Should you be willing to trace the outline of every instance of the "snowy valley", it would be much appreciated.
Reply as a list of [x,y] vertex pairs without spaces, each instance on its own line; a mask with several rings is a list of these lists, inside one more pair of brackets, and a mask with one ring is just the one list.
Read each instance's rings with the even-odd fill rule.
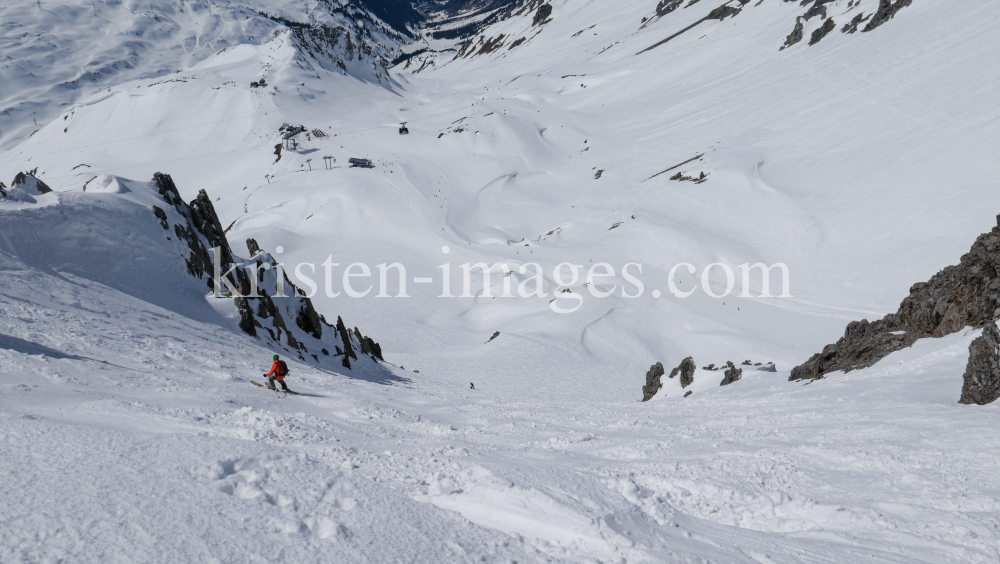
[[[995,562],[1000,556],[1000,403],[1000,192],[995,24],[1000,0],[958,4],[939,0],[176,0],[13,0],[0,8],[0,451],[6,486],[0,494],[0,562]],[[292,395],[255,387],[276,353],[288,362]]]

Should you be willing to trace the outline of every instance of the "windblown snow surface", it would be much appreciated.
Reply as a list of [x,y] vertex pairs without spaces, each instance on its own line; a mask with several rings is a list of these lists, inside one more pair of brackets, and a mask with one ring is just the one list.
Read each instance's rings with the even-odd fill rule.
[[[170,56],[113,82],[30,95],[60,115],[35,127],[22,95],[0,88],[10,102],[0,181],[31,169],[56,192],[32,195],[18,188],[0,203],[0,471],[0,562],[430,562],[996,562],[1000,557],[999,407],[957,405],[973,329],[918,343],[870,368],[811,382],[788,382],[789,370],[841,335],[848,321],[893,312],[910,287],[958,259],[999,214],[997,33],[1000,1],[915,0],[871,32],[841,33],[855,15],[875,12],[878,0],[824,3],[837,29],[809,46],[822,17],[803,19],[805,40],[779,51],[806,7],[782,0],[743,1],[736,16],[707,20],[651,50],[645,50],[702,19],[719,5],[693,1],[658,16],[654,0],[554,0],[546,22],[530,10],[485,28],[477,37],[501,47],[464,50],[458,40],[420,39],[428,50],[393,68],[382,83],[359,67],[346,73],[298,49],[291,30],[277,29],[264,40],[233,39],[214,55]],[[272,351],[239,330],[232,301],[206,296],[205,282],[187,275],[176,241],[167,240],[151,210],[158,198],[148,181],[157,170],[170,174],[187,200],[206,189],[237,252],[249,236],[288,266],[314,263],[317,311],[357,326],[382,344],[387,368],[331,371],[292,361],[289,387],[305,395],[282,397],[249,384],[269,367]],[[135,2],[14,0],[2,27],[4,51],[28,41],[23,25],[79,41],[64,52],[85,59],[95,29],[79,18],[63,29],[52,22],[68,13],[127,9]],[[689,355],[699,365],[774,361],[777,373],[745,366],[742,380],[720,388],[721,372],[698,369],[688,389],[671,379],[651,402],[639,403],[645,371],[658,360],[669,370]],[[791,297],[742,297],[741,263],[788,264]],[[462,263],[506,263],[512,276],[473,277],[472,297],[440,297],[447,263],[452,295],[462,294]],[[735,288],[725,299],[707,296],[700,276],[712,262],[735,269]],[[517,290],[528,262],[543,267],[547,297],[501,297],[505,280]],[[69,55],[48,65],[2,71],[23,81],[54,69],[49,85],[71,79]],[[388,297],[380,297],[378,264],[398,262],[406,267],[406,298],[389,270]],[[283,123],[306,125],[299,148],[274,155]],[[367,296],[349,298],[341,274],[356,261],[372,270],[350,282]],[[576,281],[552,274],[559,263],[585,265]],[[617,275],[588,283],[585,272],[608,262]],[[705,279],[717,295],[728,286],[721,266]],[[325,296],[322,262],[333,261],[332,297]],[[177,16],[178,38],[205,23]],[[691,297],[672,295],[667,274],[681,262],[675,287]],[[348,168],[350,157],[370,158],[375,168]]]

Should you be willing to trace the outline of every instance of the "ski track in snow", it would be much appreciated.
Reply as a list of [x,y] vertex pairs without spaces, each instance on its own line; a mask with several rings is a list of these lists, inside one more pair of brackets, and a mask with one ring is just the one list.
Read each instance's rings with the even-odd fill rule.
[[[285,35],[254,35],[228,21],[220,31],[185,12],[171,20],[176,29],[143,45],[136,67],[84,94],[39,88],[72,80],[84,64],[77,36],[22,41],[42,77],[0,61],[0,102],[18,107],[0,141],[21,140],[0,155],[0,181],[30,168],[60,193],[38,196],[36,203],[0,201],[0,465],[0,562],[575,562],[886,562],[996,562],[1000,556],[999,408],[956,405],[974,329],[917,344],[866,369],[805,384],[787,382],[790,368],[840,335],[847,321],[893,311],[911,284],[956,261],[997,214],[995,20],[997,1],[961,10],[945,0],[916,1],[873,33],[841,34],[840,27],[878,1],[826,3],[839,28],[817,44],[777,51],[803,8],[796,2],[752,2],[736,17],[708,22],[639,57],[634,54],[703,17],[717,5],[687,5],[639,30],[654,1],[560,0],[545,27],[531,26],[531,14],[494,24],[485,36],[530,37],[518,48],[453,61],[444,53],[430,70],[394,68],[390,85],[304,65]],[[147,181],[156,170],[170,173],[187,199],[206,188],[239,255],[248,236],[287,262],[405,262],[409,276],[435,276],[442,262],[540,262],[548,274],[560,262],[643,262],[644,297],[592,299],[581,281],[572,289],[586,298],[581,310],[566,317],[550,313],[547,299],[436,299],[440,288],[410,284],[411,299],[315,298],[319,312],[358,326],[381,343],[397,381],[376,380],[366,369],[333,372],[293,361],[289,385],[308,396],[284,397],[249,385],[267,368],[271,351],[239,332],[230,304],[207,297],[149,211],[156,197],[113,175]],[[666,272],[681,262],[789,263],[793,300],[670,299]],[[732,360],[777,361],[776,374],[744,366],[743,380],[721,388],[722,371],[698,370],[691,388],[670,379],[651,402],[639,404],[642,375],[657,360],[668,370],[690,354],[700,366]],[[53,25],[20,0],[0,45],[16,45],[24,31]],[[283,122],[325,132],[275,160]],[[675,172],[709,175],[702,185],[652,175],[704,153]],[[181,36],[197,40],[152,62],[143,57]],[[302,5],[275,1],[266,6],[303,20]],[[35,128],[20,112],[27,107],[56,118]],[[349,157],[372,158],[374,169],[347,169]],[[266,73],[269,89],[247,88]],[[100,47],[121,48],[113,33]],[[683,290],[698,279],[679,276]]]

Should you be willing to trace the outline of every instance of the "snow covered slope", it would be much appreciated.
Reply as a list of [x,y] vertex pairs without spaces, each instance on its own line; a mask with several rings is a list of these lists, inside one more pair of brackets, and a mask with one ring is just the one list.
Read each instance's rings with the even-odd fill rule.
[[[386,24],[371,12],[363,1],[350,0],[322,5],[300,0],[243,1],[239,0],[125,0],[72,0],[58,4],[25,0],[11,0],[0,7],[0,128],[0,147],[6,147],[36,131],[39,126],[51,120],[68,105],[108,87],[139,78],[161,78],[181,71],[222,50],[246,44],[260,45],[290,31],[304,52],[303,63],[307,65],[312,54],[344,67],[361,73],[362,77],[381,74],[385,61],[393,59],[400,42],[409,35],[405,26],[416,14]],[[267,75],[265,68],[254,80]]]
[[[269,35],[178,58],[183,72],[127,74],[78,97],[51,121],[12,134],[0,160],[0,181],[31,169],[57,192],[5,203],[4,214],[69,202],[103,176],[146,178],[169,171],[187,202],[205,187],[231,241],[253,239],[293,273],[295,264],[312,264],[316,312],[356,323],[382,345],[393,377],[365,379],[335,365],[297,365],[291,386],[312,396],[277,399],[246,384],[272,351],[204,303],[204,281],[159,282],[192,292],[182,308],[41,259],[12,214],[5,299],[5,449],[22,449],[2,464],[35,470],[35,487],[15,488],[3,520],[9,561],[128,558],[129,554],[156,560],[427,561],[991,562],[998,557],[995,406],[961,407],[957,402],[974,329],[914,345],[869,368],[805,384],[787,382],[790,369],[842,334],[847,321],[893,312],[910,287],[956,260],[997,215],[995,22],[1000,2],[899,1],[715,2],[561,0],[504,4],[502,14],[451,38],[441,17],[402,50],[414,55],[387,72],[377,66],[402,37],[373,41],[371,58],[331,57],[304,48],[304,10],[267,20]],[[689,355],[702,366],[775,361],[777,373],[745,367],[740,381],[721,388],[722,372],[698,369],[689,388],[672,379],[651,402],[639,404],[642,375],[658,360],[669,370]],[[757,274],[744,288],[739,264],[787,264],[791,297],[765,297]],[[529,262],[542,267],[545,297],[503,297],[505,282],[531,287]],[[512,275],[475,276],[464,298],[461,264],[504,263]],[[401,297],[393,270],[382,293],[377,264],[405,265],[408,297]],[[372,276],[353,279],[366,297],[352,298],[342,277],[351,263],[365,263]],[[18,436],[40,437],[34,443],[84,445],[36,458]],[[615,276],[588,282],[587,270],[605,262]],[[285,124],[305,126],[296,146],[282,139]],[[336,264],[329,297],[320,276],[327,258]],[[584,266],[576,280],[555,273],[563,262]],[[81,520],[94,506],[90,492],[101,492],[100,518]],[[733,292],[721,299],[727,279],[717,262],[734,270]],[[371,158],[374,168],[348,167],[348,158]],[[92,195],[120,205],[127,194]],[[171,498],[160,509],[146,500],[153,495]],[[125,540],[95,553],[106,537]],[[169,518],[195,512],[203,522]],[[444,264],[453,297],[444,297]],[[782,293],[776,269],[769,290]],[[129,238],[95,229],[108,241]],[[159,514],[176,528],[156,528]],[[430,539],[418,547],[395,539]]]

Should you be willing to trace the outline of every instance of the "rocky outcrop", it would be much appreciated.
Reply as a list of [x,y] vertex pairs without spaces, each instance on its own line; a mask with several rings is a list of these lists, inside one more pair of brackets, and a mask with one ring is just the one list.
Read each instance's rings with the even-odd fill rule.
[[782,50],[798,43],[803,39],[804,33],[804,25],[801,20],[797,20],[792,32],[787,36],[784,45],[778,50]]
[[14,178],[12,182],[11,188],[20,188],[31,195],[39,195],[48,193],[53,191],[49,186],[35,176],[37,172],[37,168],[30,172],[19,172]]
[[912,0],[897,0],[893,2],[890,0],[880,0],[879,8],[877,9],[872,18],[867,25],[862,31],[867,32],[871,31],[893,18],[898,11],[912,4]]
[[643,395],[643,402],[649,401],[651,399],[659,392],[663,385],[661,379],[665,372],[664,368],[661,362],[658,362],[652,366],[646,374],[646,384],[642,387]]
[[545,25],[550,19],[553,9],[550,4],[544,4],[538,7],[533,18],[532,25]]
[[742,375],[742,368],[737,368],[732,361],[727,361],[727,368],[724,374],[724,377],[719,386],[726,386],[741,379]]
[[846,372],[871,366],[889,354],[910,346],[920,338],[941,337],[954,333],[968,326],[979,328],[992,324],[1000,315],[1000,216],[998,216],[998,226],[979,236],[968,253],[961,257],[960,264],[946,267],[926,282],[915,284],[896,312],[874,322],[863,320],[849,323],[843,337],[791,371],[790,380],[815,379],[831,372],[842,370]]
[[847,34],[852,34],[856,32],[858,27],[873,16],[870,14],[866,17],[863,13],[859,13],[847,24],[841,29],[841,32]]
[[985,328],[982,335],[973,341],[969,347],[970,355],[964,377],[964,381],[961,396],[959,403],[985,405],[993,402],[1000,398],[1000,333],[995,323],[988,323]]
[[811,38],[809,44],[810,46],[819,42],[836,28],[836,25],[832,17],[824,21],[823,25],[812,32]]
[[358,358],[353,348],[350,337],[350,333],[347,329],[341,317],[339,315],[336,326],[336,331],[342,338],[343,349],[342,353],[344,357],[342,361],[344,367],[351,369],[350,358],[357,360]]
[[676,367],[670,372],[669,377],[671,379],[679,375],[682,388],[684,388],[692,384],[694,379],[694,374],[697,367],[692,357],[687,357]]
[[[327,357],[335,341],[343,346],[343,367],[351,368],[349,358],[357,359],[355,345],[374,360],[384,360],[381,348],[373,339],[363,336],[357,328],[352,332],[346,329],[342,320],[338,317],[338,327],[331,336],[324,328],[334,329],[316,310],[310,298],[289,279],[282,266],[253,239],[247,239],[246,244],[251,257],[249,261],[237,257],[232,250],[210,198],[203,189],[191,203],[184,203],[170,175],[155,173],[153,180],[159,196],[181,216],[170,230],[171,216],[162,208],[152,205],[154,217],[169,235],[176,236],[184,250],[184,257],[189,275],[202,279],[219,297],[232,298],[239,314],[239,327],[248,335],[268,340],[275,346],[291,351],[304,361],[310,356],[319,363],[318,351]],[[218,272],[214,259],[218,259]]]

